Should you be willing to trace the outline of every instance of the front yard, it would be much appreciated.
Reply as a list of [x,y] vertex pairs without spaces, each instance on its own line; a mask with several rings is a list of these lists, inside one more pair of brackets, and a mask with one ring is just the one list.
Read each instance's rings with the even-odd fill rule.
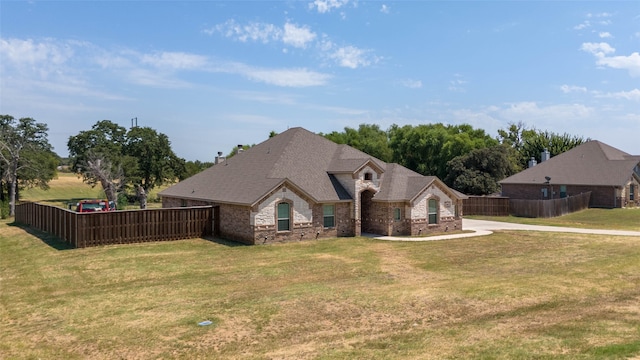
[[[640,238],[550,233],[500,232],[490,236],[456,240],[410,243],[378,241],[364,238],[345,238],[266,246],[237,246],[198,239],[172,242],[66,250],[60,244],[42,234],[33,235],[2,220],[0,234],[0,358],[74,358],[111,359],[115,358],[316,359],[364,358],[368,359],[551,358],[575,359],[598,358],[625,358],[640,354]],[[213,322],[208,326],[198,326],[204,319]]]

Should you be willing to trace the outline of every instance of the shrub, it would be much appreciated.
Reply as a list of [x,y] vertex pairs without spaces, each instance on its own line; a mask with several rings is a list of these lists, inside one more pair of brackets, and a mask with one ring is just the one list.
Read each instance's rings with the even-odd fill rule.
[[5,219],[9,217],[10,210],[9,201],[7,200],[5,200],[0,202],[0,219]]

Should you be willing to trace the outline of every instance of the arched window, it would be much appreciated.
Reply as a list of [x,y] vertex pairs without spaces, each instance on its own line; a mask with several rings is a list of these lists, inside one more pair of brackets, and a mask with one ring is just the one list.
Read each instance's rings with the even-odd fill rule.
[[277,222],[278,226],[277,231],[290,231],[290,203],[282,202],[277,205]]
[[438,201],[435,199],[429,199],[428,202],[428,223],[431,224],[437,224],[438,222]]

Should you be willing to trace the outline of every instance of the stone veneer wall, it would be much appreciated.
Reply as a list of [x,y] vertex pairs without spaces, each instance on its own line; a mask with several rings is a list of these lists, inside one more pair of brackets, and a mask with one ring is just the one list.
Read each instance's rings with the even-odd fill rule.
[[[623,206],[640,206],[640,183],[632,176],[629,182],[627,183],[622,192],[622,196],[624,204]],[[634,185],[634,198],[632,201],[630,198],[630,185]]]

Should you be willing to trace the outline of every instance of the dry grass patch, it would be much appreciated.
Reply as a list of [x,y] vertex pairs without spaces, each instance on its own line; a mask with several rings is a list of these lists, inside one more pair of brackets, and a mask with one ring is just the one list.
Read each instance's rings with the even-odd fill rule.
[[[359,238],[345,238],[267,246],[232,246],[201,240],[64,250],[57,250],[41,240],[5,222],[0,224],[0,334],[0,358],[110,358],[323,359],[368,358],[382,359],[535,358],[626,358],[640,353],[640,238],[569,234],[504,232],[485,237],[429,242],[390,242]],[[212,320],[212,326],[197,326],[201,320]]]

